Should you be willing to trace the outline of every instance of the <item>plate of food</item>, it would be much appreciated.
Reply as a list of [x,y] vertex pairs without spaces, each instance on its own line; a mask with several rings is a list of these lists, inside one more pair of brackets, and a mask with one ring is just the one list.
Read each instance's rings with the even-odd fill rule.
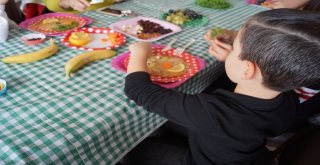
[[73,14],[59,13],[49,13],[47,14],[42,15],[26,20],[19,24],[21,28],[33,31],[44,34],[48,36],[59,36],[64,34],[71,30],[80,28],[93,22],[90,18],[89,18]]
[[194,27],[203,26],[207,24],[208,23],[208,19],[207,17],[192,10],[188,9],[182,9],[174,10],[170,9],[169,11],[162,14],[161,17],[162,19],[179,26],[186,27]]
[[114,23],[110,25],[110,28],[114,30],[124,34],[138,41],[152,42],[163,38],[179,32],[182,30],[181,27],[171,23],[153,18],[138,16],[140,17],[136,17],[124,20]]
[[[202,69],[204,68],[205,64],[203,60],[197,57],[192,55],[185,52],[178,56],[173,54],[174,50],[175,49],[171,49],[167,51],[162,51],[164,46],[160,45],[153,45],[152,51],[152,55],[148,58],[147,65],[151,76],[151,80],[155,83],[167,88],[173,88],[178,86],[189,79]],[[111,63],[113,67],[121,71],[126,72],[128,63],[130,59],[130,51],[116,57]]]
[[68,47],[80,50],[87,50],[91,51],[94,50],[109,49],[113,49],[119,47],[125,43],[126,41],[126,36],[121,33],[115,31],[109,28],[88,27],[90,28],[82,28],[70,31],[61,39],[62,44],[66,45]]

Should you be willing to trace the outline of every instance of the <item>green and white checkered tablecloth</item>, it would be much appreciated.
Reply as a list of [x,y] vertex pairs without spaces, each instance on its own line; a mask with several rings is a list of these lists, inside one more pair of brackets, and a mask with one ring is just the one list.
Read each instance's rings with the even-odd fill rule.
[[[157,128],[163,124],[166,120],[154,114],[145,111],[126,98],[123,91],[125,74],[112,68],[110,64],[112,59],[103,60],[92,63],[75,73],[71,79],[66,80],[64,70],[64,65],[68,59],[82,51],[71,49],[59,44],[60,50],[57,54],[47,59],[33,63],[13,65],[0,63],[0,78],[5,79],[8,84],[7,94],[0,97],[0,164],[115,164],[126,153]],[[206,61],[206,68],[176,90],[188,93],[198,93],[208,86],[223,70],[223,66],[215,61],[207,52],[207,45],[202,38],[207,29],[214,26],[236,29],[251,15],[264,10],[263,8],[245,5],[244,0],[229,0],[234,5],[230,9],[221,11],[206,9],[194,5],[192,1],[184,0],[174,1],[170,0],[169,8],[189,8],[209,16],[209,26],[194,28],[184,28],[182,32],[173,36],[179,39],[174,46],[180,47],[187,43],[190,38],[198,39],[188,50],[189,53],[198,56]],[[143,15],[158,18],[167,5],[169,0],[132,0],[127,2],[115,5],[114,8],[125,9],[130,9]],[[19,29],[10,30],[9,41],[0,44],[0,58],[15,54],[30,52],[46,46],[48,42],[42,44],[38,46],[26,46],[20,41],[20,37],[31,32]],[[95,21],[91,26],[102,27],[108,27],[109,24],[125,18],[112,17],[94,11],[83,13]],[[117,50],[118,54],[125,52],[129,44],[135,41],[129,38],[126,44]],[[155,42],[161,44],[166,44],[170,41],[170,37]]]

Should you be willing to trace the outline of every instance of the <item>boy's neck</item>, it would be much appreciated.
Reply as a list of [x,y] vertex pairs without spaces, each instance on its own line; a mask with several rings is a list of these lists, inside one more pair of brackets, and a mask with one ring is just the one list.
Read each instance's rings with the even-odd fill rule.
[[254,97],[262,99],[272,99],[279,95],[280,93],[280,92],[272,90],[262,86],[242,85],[237,84],[236,88],[235,88],[234,92],[237,93]]

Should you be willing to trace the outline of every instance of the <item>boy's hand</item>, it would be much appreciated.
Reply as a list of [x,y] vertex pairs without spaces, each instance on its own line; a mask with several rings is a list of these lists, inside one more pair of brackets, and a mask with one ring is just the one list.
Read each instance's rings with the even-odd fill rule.
[[237,35],[238,31],[231,30],[225,29],[223,29],[223,34],[219,34],[216,36],[212,38],[212,34],[211,36],[212,30],[210,30],[212,29],[208,30],[204,36],[205,41],[206,41],[210,44],[211,44],[213,40],[217,38],[218,39],[222,42],[232,45],[232,44],[234,40]]
[[152,51],[151,43],[147,42],[137,42],[135,43],[134,43],[129,46],[129,51],[130,49],[131,54],[135,54],[139,56],[148,55],[150,55]]
[[129,46],[129,49],[131,53],[129,62],[128,66],[127,71],[128,74],[134,72],[143,71],[147,72],[148,71],[147,64],[147,59],[150,54],[151,56],[152,50],[151,43],[143,42],[136,42],[138,43],[134,43]]
[[9,0],[0,0],[0,5],[5,5],[8,1]]
[[66,9],[71,8],[74,10],[80,11],[82,12],[86,10],[90,5],[90,3],[86,0],[60,0],[59,2],[59,6],[62,8]]
[[233,47],[233,46],[223,42],[216,38],[212,42],[211,40],[211,45],[208,50],[209,54],[213,55],[218,61],[225,61],[225,60],[231,51],[232,51]]
[[213,55],[218,61],[225,61],[226,58],[232,50],[233,48],[232,44],[237,34],[237,31],[230,30],[224,29],[223,28],[224,32],[223,34],[219,34],[213,38],[212,39],[211,32],[212,32],[210,28],[204,36],[205,41],[207,41],[210,45],[209,49],[208,50],[209,54]]

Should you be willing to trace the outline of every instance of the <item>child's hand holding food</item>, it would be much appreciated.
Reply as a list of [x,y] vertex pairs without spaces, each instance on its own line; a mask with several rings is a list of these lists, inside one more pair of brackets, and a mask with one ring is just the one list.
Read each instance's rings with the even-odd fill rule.
[[233,41],[235,38],[238,32],[239,31],[225,29],[221,28],[213,28],[209,30],[208,30],[206,34],[205,33],[204,38],[210,45],[216,38],[218,39],[222,42],[232,45]]
[[212,43],[208,50],[209,54],[210,54],[215,57],[218,61],[225,61],[225,60],[231,51],[232,51],[233,47],[234,46],[225,43],[217,39],[214,39],[212,42]]
[[219,28],[213,28],[209,30],[208,30],[204,37],[204,38],[210,45],[209,50],[208,50],[210,54],[214,56],[218,61],[224,61],[232,49],[232,45],[233,41],[237,34],[237,31],[230,30]]

